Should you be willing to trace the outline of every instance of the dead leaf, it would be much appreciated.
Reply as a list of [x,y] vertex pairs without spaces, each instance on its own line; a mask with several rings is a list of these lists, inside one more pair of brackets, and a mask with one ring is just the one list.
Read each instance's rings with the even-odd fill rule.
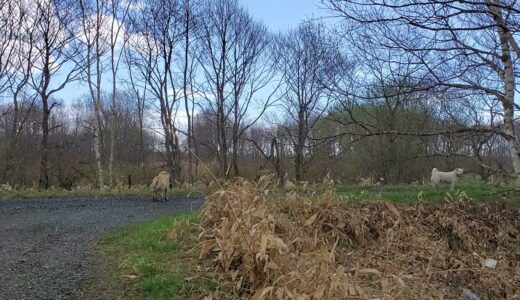
[[381,272],[376,269],[372,268],[365,268],[357,270],[357,273],[362,274],[369,275],[374,275],[378,277],[381,277]]
[[140,277],[137,275],[123,275],[120,277],[125,278],[132,279],[136,279]]
[[258,297],[254,297],[257,299],[261,299],[273,290],[275,288],[272,286],[267,286],[269,287],[265,287],[261,292]]
[[232,281],[235,281],[237,277],[239,271],[238,269],[234,271],[234,273],[233,271],[231,275]]
[[313,299],[314,299],[318,300],[323,298],[326,286],[323,284],[318,287],[313,295]]
[[215,244],[215,240],[204,240],[201,245],[201,255],[204,254],[208,253],[214,248]]
[[201,276],[196,275],[194,276],[187,277],[186,276],[185,281],[192,281],[200,277]]
[[169,231],[168,236],[168,238],[171,240],[176,240],[177,238],[177,232],[175,228],[173,228]]
[[267,234],[262,234],[261,239],[261,246],[260,251],[261,253],[265,253],[267,249],[268,238]]
[[264,270],[269,269],[279,269],[279,266],[275,263],[273,261],[269,261],[265,266]]
[[397,209],[394,205],[395,204],[393,204],[389,202],[385,202],[385,204],[390,211],[399,218],[400,218],[400,215]]
[[306,220],[305,225],[305,226],[309,226],[313,224],[316,220],[318,216],[318,213],[316,213]]

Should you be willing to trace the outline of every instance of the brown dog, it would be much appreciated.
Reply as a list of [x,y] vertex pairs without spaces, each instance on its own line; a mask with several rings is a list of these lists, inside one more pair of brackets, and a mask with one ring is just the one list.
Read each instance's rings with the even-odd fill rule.
[[169,180],[170,176],[166,171],[162,171],[156,176],[155,176],[150,186],[150,187],[153,192],[153,196],[152,201],[166,201],[167,197],[167,193],[169,186]]

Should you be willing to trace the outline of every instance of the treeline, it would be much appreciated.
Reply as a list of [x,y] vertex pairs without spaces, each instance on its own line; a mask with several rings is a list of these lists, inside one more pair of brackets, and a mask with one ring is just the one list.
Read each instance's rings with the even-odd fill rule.
[[13,185],[68,188],[88,184],[99,187],[126,184],[130,175],[133,183],[146,183],[159,169],[167,169],[177,183],[211,180],[236,176],[256,177],[260,171],[269,169],[281,178],[318,181],[329,174],[344,181],[357,181],[364,177],[394,183],[419,181],[428,176],[431,168],[447,169],[462,167],[486,178],[493,174],[520,173],[520,159],[515,114],[515,97],[518,49],[516,38],[520,9],[516,3],[489,1],[483,4],[465,0],[453,6],[443,2],[373,1],[368,6],[355,1],[317,1],[335,17],[331,23],[309,20],[286,32],[272,33],[236,0],[36,0],[0,0],[0,160],[0,181]]

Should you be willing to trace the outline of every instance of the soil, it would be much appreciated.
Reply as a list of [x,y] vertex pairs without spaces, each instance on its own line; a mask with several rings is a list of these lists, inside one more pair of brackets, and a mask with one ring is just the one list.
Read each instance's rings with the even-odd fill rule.
[[34,200],[10,200],[0,201],[0,299],[84,299],[90,283],[96,280],[97,272],[93,265],[95,258],[93,247],[94,241],[104,233],[119,227],[170,214],[188,211],[198,208],[203,202],[203,198],[177,198],[164,202],[153,202],[148,198],[141,198],[48,199]]

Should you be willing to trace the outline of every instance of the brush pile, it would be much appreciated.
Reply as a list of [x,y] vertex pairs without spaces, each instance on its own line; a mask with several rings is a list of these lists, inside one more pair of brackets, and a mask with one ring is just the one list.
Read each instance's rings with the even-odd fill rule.
[[203,209],[200,255],[203,264],[216,270],[232,282],[238,297],[260,299],[422,299],[430,298],[487,299],[520,299],[520,213],[517,206],[476,203],[462,196],[437,204],[400,205],[384,202],[351,202],[339,197],[332,191],[313,196],[293,192],[277,192],[269,177],[265,176],[256,183],[240,180],[228,184],[225,189],[210,195]]

